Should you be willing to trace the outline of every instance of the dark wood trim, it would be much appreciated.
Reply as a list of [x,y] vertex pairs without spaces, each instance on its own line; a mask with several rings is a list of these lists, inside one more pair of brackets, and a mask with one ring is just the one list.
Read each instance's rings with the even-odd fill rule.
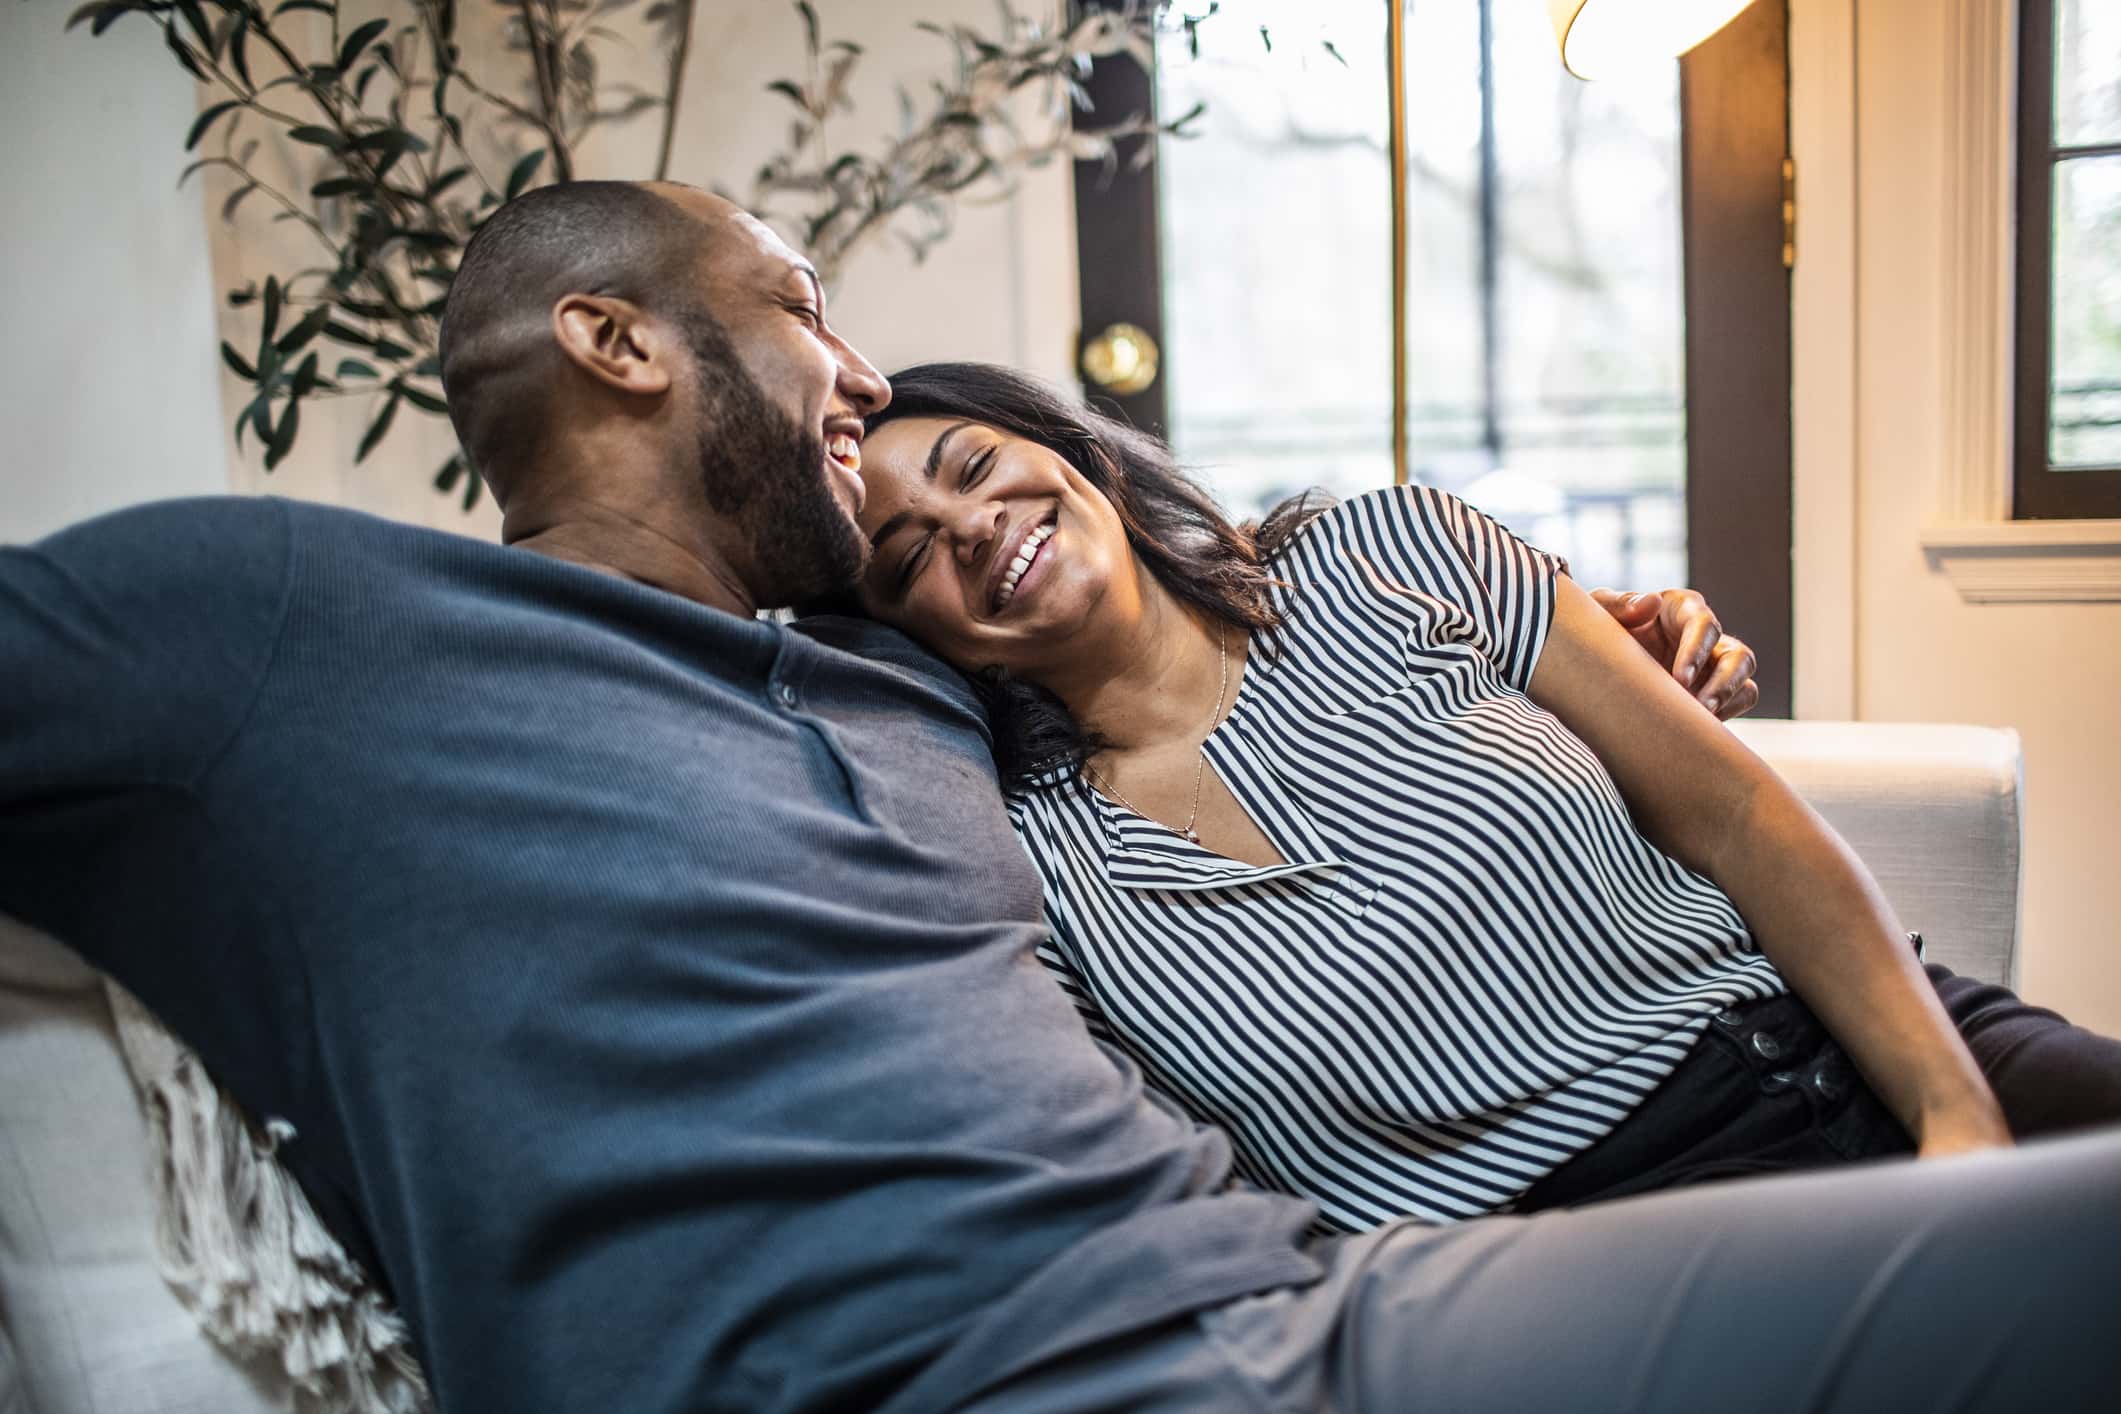
[[[1168,440],[1167,389],[1170,349],[1165,337],[1157,166],[1154,161],[1136,170],[1132,160],[1141,144],[1154,138],[1130,138],[1119,142],[1115,162],[1077,161],[1074,174],[1080,294],[1076,374],[1081,378],[1080,345],[1114,323],[1130,323],[1148,331],[1160,350],[1160,369],[1155,381],[1141,393],[1118,398],[1083,380],[1092,405]],[[1155,112],[1154,78],[1129,56],[1120,54],[1097,59],[1085,84],[1094,105],[1089,115],[1077,115],[1087,126]],[[1124,8],[1120,0],[1077,0],[1077,10]]]
[[2013,517],[2021,519],[2121,518],[2121,469],[2053,469],[2048,456],[2052,363],[2052,279],[2054,166],[2058,153],[2053,144],[2054,0],[2021,0],[2019,44],[2017,242],[2013,456]]
[[1788,716],[1792,701],[1790,283],[1782,258],[1782,162],[1788,150],[1787,0],[1761,0],[1681,61],[1682,174],[1687,430],[1687,536],[1690,580],[1715,608],[1722,622],[1754,648],[1759,660],[1760,716]]

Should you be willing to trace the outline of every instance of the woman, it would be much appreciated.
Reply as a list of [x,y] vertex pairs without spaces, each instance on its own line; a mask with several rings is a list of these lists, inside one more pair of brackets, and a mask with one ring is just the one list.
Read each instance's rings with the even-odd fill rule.
[[1100,1032],[1133,1054],[1156,1084],[1233,1135],[1249,1178],[1314,1199],[1330,1225],[1358,1230],[1409,1214],[1438,1220],[1567,1204],[1707,1178],[1916,1149],[1925,1157],[2009,1144],[2011,1135],[2121,1118],[2121,1047],[1965,979],[1925,975],[1872,881],[1844,845],[1545,556],[1455,498],[1424,488],[1383,489],[1330,507],[1286,506],[1254,534],[1232,527],[1154,442],[1002,369],[934,364],[900,374],[864,445],[862,526],[876,549],[859,591],[865,611],[901,627],[986,685],[1012,818],[1044,878],[1052,942],[1043,956]]

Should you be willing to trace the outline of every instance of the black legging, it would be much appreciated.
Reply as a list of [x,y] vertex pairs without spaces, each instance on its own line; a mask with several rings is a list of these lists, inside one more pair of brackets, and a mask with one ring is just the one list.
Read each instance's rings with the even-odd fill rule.
[[[1908,1134],[1875,1097],[1811,1010],[1791,995],[1721,1014],[1665,1083],[1610,1135],[1529,1189],[1512,1210],[1535,1212],[1729,1177],[1796,1170],[1913,1151]],[[2121,1042],[2070,1024],[2051,1011],[2026,1004],[2007,988],[1954,975],[1939,965],[1926,968],[1942,1001],[1994,1091],[2015,1137],[2030,1138],[2121,1121]]]

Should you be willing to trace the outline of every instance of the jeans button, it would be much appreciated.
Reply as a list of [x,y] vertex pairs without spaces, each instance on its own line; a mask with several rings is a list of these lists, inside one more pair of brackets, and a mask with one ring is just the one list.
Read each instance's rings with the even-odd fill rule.
[[1821,1097],[1830,1101],[1839,1099],[1846,1091],[1846,1086],[1841,1077],[1829,1070],[1823,1067],[1814,1072],[1811,1078],[1811,1086]]
[[1734,1029],[1742,1024],[1743,1018],[1740,1012],[1732,1008],[1725,1008],[1714,1015],[1714,1021],[1728,1028]]
[[1755,1032],[1751,1039],[1751,1044],[1755,1052],[1764,1059],[1771,1061],[1779,1057],[1782,1052],[1781,1043],[1773,1036],[1765,1032]]

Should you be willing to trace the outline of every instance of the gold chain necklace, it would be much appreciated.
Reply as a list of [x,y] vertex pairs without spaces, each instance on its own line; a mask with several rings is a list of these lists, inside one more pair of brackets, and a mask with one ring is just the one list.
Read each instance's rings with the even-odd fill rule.
[[[1205,763],[1205,737],[1197,750],[1196,771],[1192,795],[1192,806],[1184,826],[1177,831],[1191,843],[1199,844],[1199,836],[1194,827],[1197,821]],[[1218,638],[1221,663],[1218,694],[1206,735],[1212,735],[1220,720],[1227,689],[1227,625],[1221,625]],[[1085,767],[1093,783],[1135,814],[1152,820],[1156,818],[1133,804],[1105,777],[1086,762]]]

